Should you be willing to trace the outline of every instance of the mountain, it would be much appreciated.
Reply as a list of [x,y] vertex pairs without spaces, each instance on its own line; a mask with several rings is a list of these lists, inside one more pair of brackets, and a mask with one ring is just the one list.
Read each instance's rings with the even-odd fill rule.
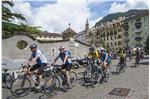
[[123,12],[113,13],[106,16],[95,24],[95,26],[101,25],[99,24],[105,22],[109,21],[110,22],[114,19],[118,19],[120,17],[124,17],[122,16],[128,17],[132,15],[136,15],[141,14],[146,12],[150,12],[149,11],[148,9],[142,10],[133,9],[129,10],[126,12],[125,12],[121,13]]

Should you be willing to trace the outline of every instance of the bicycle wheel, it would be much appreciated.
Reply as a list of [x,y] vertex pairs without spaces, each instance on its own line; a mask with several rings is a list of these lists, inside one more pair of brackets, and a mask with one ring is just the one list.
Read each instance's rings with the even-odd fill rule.
[[10,89],[11,85],[13,81],[12,76],[10,74],[6,74],[5,79],[5,83],[6,87]]
[[59,94],[58,93],[60,90],[60,81],[58,77],[56,76],[52,76],[54,77],[49,77],[46,81],[44,85],[44,89],[45,93],[47,96],[51,96],[55,94]]
[[31,84],[30,80],[26,77],[25,76],[21,76],[17,78],[13,81],[13,82],[11,86],[11,89],[10,90],[13,96],[14,95],[16,97],[22,97],[28,94],[29,94],[29,92],[31,89]]
[[71,73],[70,71],[70,81],[72,85],[73,88],[76,84],[77,82],[77,74],[76,73],[72,71]]
[[109,74],[106,74],[106,79],[105,77],[106,82],[110,81],[111,77],[111,73],[107,73]]
[[91,85],[94,87],[98,85],[100,81],[100,74],[96,71],[92,73],[91,78]]

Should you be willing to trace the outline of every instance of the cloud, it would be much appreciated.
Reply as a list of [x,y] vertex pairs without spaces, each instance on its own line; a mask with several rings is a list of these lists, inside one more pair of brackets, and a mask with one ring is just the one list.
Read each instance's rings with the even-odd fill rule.
[[148,0],[127,0],[127,1],[123,3],[119,3],[115,2],[111,4],[111,9],[110,7],[109,13],[123,12],[125,12],[129,10],[130,9],[148,9]]

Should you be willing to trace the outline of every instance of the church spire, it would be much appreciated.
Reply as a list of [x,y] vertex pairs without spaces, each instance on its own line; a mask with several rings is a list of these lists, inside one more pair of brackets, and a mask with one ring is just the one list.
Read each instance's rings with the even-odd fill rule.
[[88,30],[89,28],[89,23],[87,18],[85,26],[85,30]]

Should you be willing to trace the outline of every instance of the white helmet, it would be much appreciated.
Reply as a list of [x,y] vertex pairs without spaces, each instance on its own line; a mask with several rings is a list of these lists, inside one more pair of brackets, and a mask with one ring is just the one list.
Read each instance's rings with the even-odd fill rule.
[[104,48],[100,48],[100,51],[105,51],[105,49]]
[[59,48],[59,50],[64,49],[65,49],[65,47],[61,45]]

